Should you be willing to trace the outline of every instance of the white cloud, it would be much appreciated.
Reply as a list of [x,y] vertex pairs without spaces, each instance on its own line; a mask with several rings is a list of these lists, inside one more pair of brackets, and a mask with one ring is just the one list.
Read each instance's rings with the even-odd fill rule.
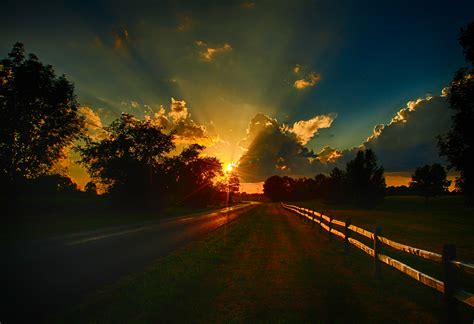
[[303,120],[295,122],[291,128],[284,126],[286,130],[290,132],[295,134],[300,144],[305,145],[317,134],[319,129],[325,128],[329,128],[334,120],[337,116],[337,114],[328,114],[326,115],[318,115],[308,120]]

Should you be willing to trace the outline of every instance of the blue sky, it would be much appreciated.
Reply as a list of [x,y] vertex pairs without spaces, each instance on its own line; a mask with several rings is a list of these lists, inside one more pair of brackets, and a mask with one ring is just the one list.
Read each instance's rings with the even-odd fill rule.
[[[169,110],[171,97],[185,101],[193,122],[206,126],[208,131],[230,145],[228,159],[238,159],[238,142],[245,137],[250,120],[259,112],[288,125],[320,115],[337,115],[329,127],[319,129],[305,145],[316,152],[327,145],[339,150],[349,149],[362,143],[370,136],[375,125],[389,123],[393,116],[411,100],[439,94],[449,83],[455,71],[465,63],[457,40],[459,29],[474,19],[474,1],[434,1],[297,1],[288,2],[264,1],[57,1],[53,2],[7,1],[3,6],[5,12],[0,33],[0,55],[5,56],[15,41],[23,42],[28,52],[36,53],[43,62],[49,63],[75,83],[79,101],[99,115],[105,125],[125,110],[142,117],[147,111],[158,112],[160,104]],[[312,75],[318,80],[300,90],[295,87],[295,80],[311,80]]]

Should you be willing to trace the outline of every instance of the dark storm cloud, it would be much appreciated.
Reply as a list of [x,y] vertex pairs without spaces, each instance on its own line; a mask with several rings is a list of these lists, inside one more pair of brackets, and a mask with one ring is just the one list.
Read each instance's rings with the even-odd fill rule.
[[248,134],[242,143],[248,145],[248,149],[241,159],[239,168],[242,172],[245,181],[252,182],[262,181],[272,175],[306,176],[311,177],[318,173],[326,173],[335,167],[344,168],[346,163],[354,157],[357,151],[370,148],[375,152],[381,165],[388,171],[411,171],[419,166],[444,161],[439,157],[437,145],[437,136],[448,131],[451,120],[451,113],[445,96],[430,96],[426,98],[408,102],[406,107],[400,109],[387,124],[376,125],[372,135],[360,146],[342,151],[326,146],[316,154],[298,141],[297,137],[274,119],[262,114],[257,114],[249,124]]
[[265,180],[269,176],[277,174],[279,175],[302,176],[312,175],[315,171],[326,171],[327,167],[317,159],[317,155],[311,150],[301,144],[297,136],[276,120],[266,115],[259,113],[250,121],[248,131],[247,137],[242,140],[240,144],[248,149],[239,160],[239,171],[243,182],[257,182]]

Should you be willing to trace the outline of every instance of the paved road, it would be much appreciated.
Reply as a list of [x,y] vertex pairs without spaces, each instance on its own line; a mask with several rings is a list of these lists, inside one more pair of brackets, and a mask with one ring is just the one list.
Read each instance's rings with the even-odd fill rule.
[[258,203],[249,203],[222,209],[218,211],[199,215],[191,215],[168,219],[153,223],[135,225],[81,233],[52,239],[23,243],[1,250],[2,264],[0,272],[2,281],[0,322],[9,323],[8,319],[46,321],[47,315],[58,311],[66,305],[80,301],[81,297],[106,285],[116,282],[120,277],[134,272],[141,271],[155,259],[161,257],[182,246],[237,218],[238,216],[255,207]]

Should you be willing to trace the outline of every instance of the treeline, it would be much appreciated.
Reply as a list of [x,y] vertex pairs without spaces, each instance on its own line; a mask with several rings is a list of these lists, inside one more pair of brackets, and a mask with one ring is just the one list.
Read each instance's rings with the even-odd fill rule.
[[312,178],[297,178],[273,176],[267,179],[264,184],[264,194],[273,201],[300,201],[318,199],[330,203],[353,203],[370,206],[381,202],[386,195],[416,195],[423,196],[427,199],[438,195],[449,194],[448,190],[451,183],[447,178],[447,170],[439,164],[427,165],[417,168],[411,177],[410,186],[386,187],[382,167],[377,166],[375,156],[371,150],[359,151],[355,159],[347,163],[346,170],[334,168],[329,175],[319,174]]
[[369,149],[358,152],[355,158],[347,163],[345,171],[335,167],[329,175],[319,174],[312,178],[305,178],[295,179],[288,177],[273,176],[267,179],[264,183],[264,194],[273,201],[296,201],[312,199],[322,199],[328,202],[335,203],[349,202],[364,205],[375,205],[383,200],[386,186],[383,167],[377,165],[377,160],[373,151]]
[[235,173],[224,174],[220,160],[213,157],[203,157],[201,153],[204,147],[197,144],[190,145],[177,154],[173,131],[166,133],[164,129],[149,120],[140,120],[129,114],[123,114],[109,126],[104,128],[101,136],[93,138],[87,135],[84,117],[80,114],[73,84],[63,76],[56,76],[53,66],[42,64],[33,53],[26,56],[23,44],[16,43],[6,59],[0,60],[0,198],[3,207],[16,209],[25,197],[72,196],[82,195],[75,184],[64,174],[55,172],[54,166],[72,150],[79,154],[80,162],[88,171],[92,181],[86,185],[86,194],[95,195],[98,189],[105,193],[103,198],[112,200],[116,206],[129,206],[135,209],[146,208],[162,208],[171,204],[194,206],[204,206],[225,200],[229,201],[239,188],[239,180]]

